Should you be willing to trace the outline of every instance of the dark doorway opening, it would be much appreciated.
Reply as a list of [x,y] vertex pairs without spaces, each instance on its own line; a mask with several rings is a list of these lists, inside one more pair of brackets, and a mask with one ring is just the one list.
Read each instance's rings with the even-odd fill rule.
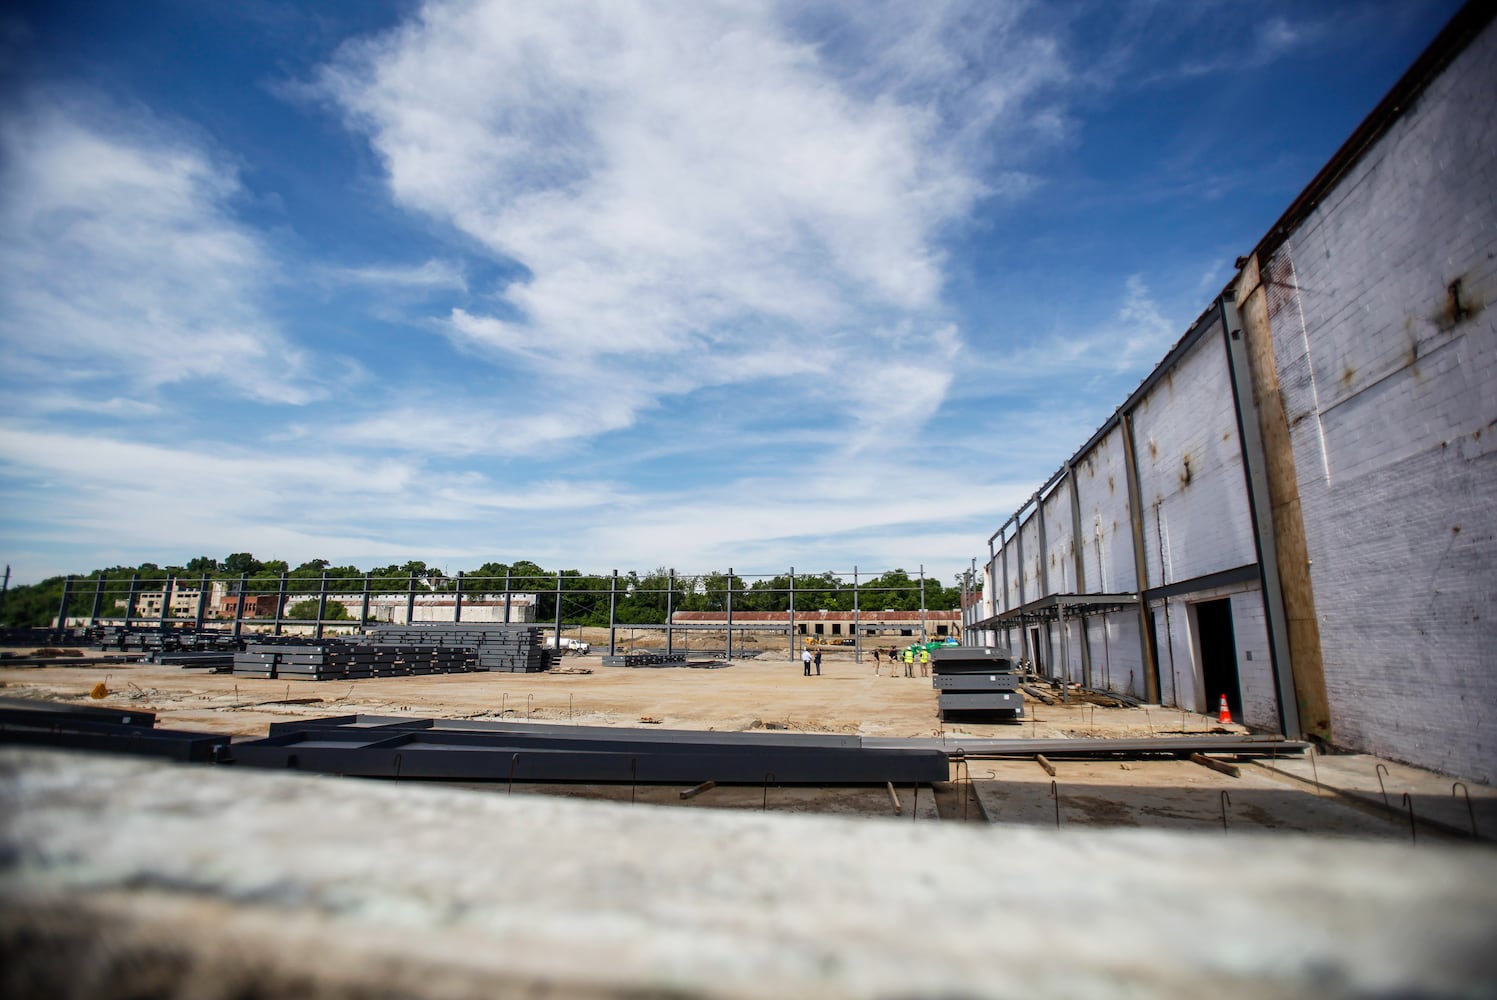
[[1034,669],[1037,674],[1048,676],[1045,670],[1044,658],[1042,653],[1041,638],[1041,632],[1039,628],[1032,628],[1029,630],[1031,651]]
[[1244,717],[1235,647],[1235,635],[1232,620],[1230,598],[1194,604],[1201,657],[1202,677],[1207,703],[1204,709],[1205,714],[1214,714],[1218,710],[1221,696],[1225,695],[1234,720],[1241,723]]

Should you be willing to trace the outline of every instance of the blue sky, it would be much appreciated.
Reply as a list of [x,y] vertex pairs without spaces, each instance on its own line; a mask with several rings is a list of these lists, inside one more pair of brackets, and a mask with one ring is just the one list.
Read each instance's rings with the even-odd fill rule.
[[1459,6],[1453,2],[768,2],[195,2],[53,2],[0,13],[0,555],[20,582],[101,566],[229,554],[373,565],[419,558],[454,571],[524,557],[549,568],[871,572],[919,566],[946,580],[986,550],[985,539],[1107,417],[1230,278],[1232,261],[1251,247]]

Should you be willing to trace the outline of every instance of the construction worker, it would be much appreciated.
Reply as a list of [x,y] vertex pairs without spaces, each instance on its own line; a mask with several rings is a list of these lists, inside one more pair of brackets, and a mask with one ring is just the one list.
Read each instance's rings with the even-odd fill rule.
[[927,646],[922,645],[919,652],[920,674],[923,678],[929,676],[929,668],[930,654]]
[[908,647],[903,651],[904,672],[904,676],[909,677],[913,677],[914,652],[913,647]]

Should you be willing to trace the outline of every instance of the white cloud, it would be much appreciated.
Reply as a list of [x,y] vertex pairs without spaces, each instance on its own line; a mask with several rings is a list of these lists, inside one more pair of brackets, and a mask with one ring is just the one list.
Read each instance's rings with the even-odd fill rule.
[[11,107],[0,129],[0,234],[0,332],[14,372],[33,380],[73,387],[100,379],[117,393],[121,376],[132,389],[148,390],[196,379],[211,379],[230,394],[283,403],[302,403],[321,394],[302,353],[282,336],[258,305],[264,286],[275,278],[274,268],[256,236],[234,220],[228,205],[240,194],[233,172],[143,112],[77,97],[35,94]]
[[[204,552],[247,551],[296,563],[318,555],[336,562],[377,558],[449,558],[456,569],[494,558],[531,558],[550,566],[639,568],[667,563],[694,573],[732,564],[742,571],[774,570],[787,563],[831,569],[850,546],[882,564],[865,568],[876,572],[898,564],[961,567],[987,524],[1033,488],[968,478],[962,471],[936,469],[913,475],[898,463],[871,461],[853,471],[840,468],[797,470],[791,477],[741,477],[703,489],[648,490],[580,476],[542,478],[509,484],[472,473],[443,472],[406,460],[373,460],[339,450],[288,452],[268,447],[171,447],[52,431],[0,423],[0,459],[9,519],[29,525],[24,535],[31,546],[83,543],[107,561],[172,560]],[[34,575],[56,570],[55,561]]]
[[467,290],[467,281],[462,269],[452,262],[432,259],[415,266],[401,266],[395,265],[331,268],[327,273],[333,280],[383,288],[412,291]]
[[[987,62],[1014,32],[1011,6],[952,5],[845,10],[837,39],[807,33],[821,27],[795,7],[730,3],[685,4],[430,2],[396,31],[345,46],[318,85],[371,140],[398,202],[454,226],[496,256],[521,263],[529,276],[502,289],[503,311],[455,310],[444,330],[454,342],[502,365],[518,364],[589,383],[602,368],[627,385],[609,419],[553,421],[545,433],[584,435],[629,424],[654,399],[733,381],[771,380],[797,369],[848,370],[866,355],[918,375],[923,404],[883,429],[909,436],[938,404],[957,360],[948,345],[960,335],[940,316],[944,233],[991,191],[980,179],[1000,132],[1021,147],[1022,105],[1061,72],[1053,47],[1040,40],[1015,43],[997,72]],[[1010,169],[1002,187],[1022,191],[1029,181]],[[859,408],[836,399],[844,422]]]

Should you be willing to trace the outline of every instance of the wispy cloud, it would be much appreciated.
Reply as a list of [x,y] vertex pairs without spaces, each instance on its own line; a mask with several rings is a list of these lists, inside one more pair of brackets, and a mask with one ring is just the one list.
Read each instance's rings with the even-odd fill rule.
[[323,394],[303,352],[285,338],[259,305],[267,285],[276,278],[274,265],[257,235],[235,221],[229,205],[240,193],[233,170],[209,156],[198,144],[137,108],[114,106],[94,96],[35,92],[11,108],[0,129],[0,233],[0,329],[12,374],[24,374],[33,385],[65,386],[70,393],[119,392],[120,381],[143,393],[196,379],[213,380],[217,391],[277,403],[302,403]]
[[450,261],[432,259],[415,266],[383,265],[329,268],[325,273],[330,280],[366,286],[411,291],[467,291],[467,280],[461,267]]
[[[961,337],[941,314],[942,234],[994,191],[978,170],[995,159],[989,141],[1000,131],[1017,136],[1027,100],[1061,72],[1053,48],[1036,39],[1012,54],[1014,71],[995,75],[983,61],[1012,31],[1011,5],[951,6],[917,18],[899,4],[881,5],[877,17],[839,17],[840,35],[816,34],[827,25],[790,7],[712,3],[686,5],[431,3],[397,31],[347,46],[319,80],[320,89],[365,133],[382,160],[396,201],[453,225],[498,258],[523,265],[529,276],[500,290],[503,309],[456,309],[444,329],[453,341],[502,367],[518,365],[554,376],[607,367],[626,406],[609,420],[553,423],[552,431],[585,435],[627,424],[659,398],[722,383],[782,380],[788,358],[804,353],[822,370],[847,371],[871,353],[920,385],[922,403],[885,428],[911,433],[939,403],[956,361],[947,344]],[[824,410],[845,423],[856,416],[840,401]],[[1027,182],[1016,169],[1000,187],[1020,191]]]

